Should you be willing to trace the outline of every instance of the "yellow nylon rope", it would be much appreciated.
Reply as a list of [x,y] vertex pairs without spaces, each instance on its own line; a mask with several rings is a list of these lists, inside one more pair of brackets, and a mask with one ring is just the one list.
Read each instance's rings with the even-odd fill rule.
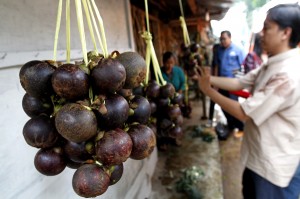
[[88,23],[88,27],[90,32],[90,34],[94,47],[95,52],[98,54],[97,46],[96,43],[94,34],[93,27],[91,21],[91,19],[87,3],[87,0],[82,0],[82,3],[85,11],[87,23]]
[[182,2],[183,1],[179,0],[181,15],[179,19],[181,23],[181,25],[183,32],[184,43],[186,46],[190,45],[190,40],[188,32],[186,23],[185,21],[183,9]]
[[150,62],[151,59],[152,61],[154,72],[154,73],[157,83],[161,85],[165,85],[166,83],[167,82],[163,79],[161,71],[157,57],[155,51],[152,40],[152,36],[150,32],[149,20],[148,9],[148,4],[147,0],[145,0],[145,10],[146,20],[147,30],[140,36],[145,39],[146,45],[146,56],[145,60],[147,65],[147,69],[145,83],[147,85],[149,80]]
[[104,49],[104,57],[107,58],[109,56],[107,46],[105,33],[104,28],[103,21],[98,9],[96,5],[94,0],[91,0],[93,8],[96,14],[98,21],[101,33],[101,39]]
[[71,44],[70,37],[71,39],[70,22],[70,0],[66,0],[66,59],[67,63],[70,63],[70,56],[71,46],[70,42]]
[[93,24],[94,27],[96,32],[97,37],[100,47],[102,49],[103,55],[105,51],[104,48],[104,47],[102,43],[99,31],[95,18],[90,2],[90,0],[87,1],[88,5],[89,11],[90,12]]
[[83,60],[84,58],[85,65],[87,65],[88,64],[87,53],[86,43],[85,36],[83,21],[82,12],[81,1],[79,0],[75,0],[76,9],[77,17],[78,28],[79,30],[80,38],[82,46]]
[[57,15],[56,28],[54,42],[53,56],[53,60],[56,61],[57,50],[57,46],[58,38],[60,27],[61,22],[62,6],[62,0],[59,0],[58,9]]

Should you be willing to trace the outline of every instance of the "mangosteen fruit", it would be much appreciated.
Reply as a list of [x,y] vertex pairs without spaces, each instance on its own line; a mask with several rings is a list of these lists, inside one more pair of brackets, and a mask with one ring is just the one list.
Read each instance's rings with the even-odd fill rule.
[[121,164],[109,167],[108,170],[109,170],[111,174],[110,175],[110,185],[113,185],[117,183],[121,178],[122,177],[124,168],[123,163],[121,163]]
[[159,121],[159,125],[158,125],[161,135],[165,135],[163,134],[168,131],[168,130],[174,126],[174,123],[170,120],[166,118],[163,118],[163,119]]
[[86,145],[88,143],[84,142],[78,143],[70,141],[68,141],[64,144],[63,149],[64,153],[69,160],[76,162],[83,162],[89,159],[93,159],[92,158],[91,154],[88,153]]
[[121,129],[118,128],[116,129],[105,132],[103,136],[100,140],[96,141],[95,149],[96,151],[96,159],[100,161],[103,165],[107,166],[111,166],[121,164],[121,163],[126,161],[130,155],[132,150],[132,141],[129,135]]
[[81,105],[74,103],[67,103],[69,104],[65,104],[62,108],[60,108],[55,117],[55,125],[58,132],[66,139],[70,141],[79,143],[82,142],[86,141],[96,135],[97,131],[97,120],[95,115],[92,111]]
[[197,43],[194,43],[190,45],[190,51],[193,53],[199,52],[198,51],[200,47],[201,46]]
[[138,87],[144,80],[146,76],[147,68],[146,63],[144,59],[141,55],[136,52],[124,52],[120,54],[119,54],[115,59],[119,61],[125,67],[126,71],[126,79],[125,83],[124,88],[128,89],[132,89]]
[[100,127],[107,130],[107,129],[122,128],[124,124],[128,118],[129,114],[129,105],[126,99],[120,95],[116,94],[113,94],[108,96],[105,100],[105,104],[104,105],[106,109],[106,111],[102,113],[100,112],[102,111],[96,111],[96,114],[98,121]]
[[41,114],[51,115],[53,111],[53,105],[50,99],[48,98],[43,99],[41,98],[37,98],[32,96],[27,93],[24,94],[22,101],[22,107],[24,111],[29,117],[33,117],[37,116]]
[[116,93],[124,97],[125,98],[129,97],[129,96],[133,95],[132,89],[122,89],[120,90]]
[[175,89],[173,85],[170,83],[166,83],[166,84],[160,87],[160,94],[161,98],[170,98],[172,99],[175,93]]
[[151,129],[156,136],[157,134],[157,125],[155,123],[151,123],[151,121],[148,125],[149,129],[150,127]]
[[67,163],[66,166],[67,167],[71,169],[77,169],[84,164],[80,162],[76,162],[66,158]]
[[143,124],[147,123],[149,118],[151,114],[151,107],[149,102],[145,97],[137,95],[135,95],[129,102],[129,107],[134,111],[133,115],[130,115],[128,119],[130,123],[131,122],[137,122]]
[[133,125],[129,128],[128,133],[132,140],[133,145],[132,146],[132,151],[130,155],[130,158],[137,160],[139,160],[143,159],[147,157],[151,154],[154,149],[156,145],[156,137],[152,129],[145,125],[139,124],[135,125]]
[[149,99],[154,99],[158,97],[160,93],[160,85],[155,81],[151,81],[153,82],[148,83],[148,85],[147,85],[145,93],[146,93],[146,97]]
[[53,92],[51,81],[52,74],[54,73],[55,69],[55,67],[45,62],[35,60],[33,61],[28,62],[22,66],[20,70],[19,75],[20,82],[25,91],[32,96],[39,98],[42,97],[49,96],[54,93]]
[[123,88],[125,82],[126,76],[126,71],[124,67],[118,60],[110,58],[106,58],[108,59],[103,59],[99,62],[97,66],[92,69],[91,74],[91,79],[93,87],[97,93],[114,93],[119,90]]
[[171,102],[174,104],[178,104],[180,106],[183,104],[184,96],[182,93],[175,93],[174,97],[171,99]]
[[168,136],[175,139],[177,138],[181,138],[183,135],[183,131],[181,127],[177,125],[175,125],[175,126],[171,128],[168,132]]
[[178,104],[172,104],[174,105],[169,105],[167,109],[167,113],[168,117],[169,118],[173,121],[174,120],[179,116],[181,115],[181,110]]
[[89,89],[89,78],[87,74],[82,70],[81,71],[80,67],[74,64],[64,64],[55,70],[55,72],[53,73],[51,81],[52,81],[52,86],[56,94],[58,94],[60,97],[65,98],[69,100],[74,100],[83,98],[88,95]]
[[39,115],[39,116],[32,118],[28,121],[26,123],[23,128],[23,135],[27,144],[33,147],[40,148],[45,148],[52,147],[57,141],[59,137],[59,135],[55,128],[55,126],[49,117],[45,115]]
[[181,108],[181,110],[183,117],[188,118],[190,118],[190,115],[192,111],[192,108],[190,104],[188,104],[184,103],[180,108]]
[[132,89],[132,91],[133,95],[137,95],[144,96],[145,95],[144,88],[143,86],[139,86]]
[[48,176],[52,176],[57,175],[62,172],[65,168],[67,163],[64,156],[62,151],[60,147],[54,147],[56,148],[51,148],[41,149],[37,152],[34,159],[34,163],[35,167],[38,171],[44,175]]
[[153,101],[149,101],[151,109],[151,114],[152,116],[155,112],[156,114],[157,108],[157,106],[155,102]]
[[95,197],[105,193],[108,188],[110,183],[110,179],[109,176],[102,168],[95,164],[85,164],[81,166],[75,171],[75,172],[72,179],[72,185],[73,189],[79,196],[87,198]]
[[160,112],[164,112],[162,111],[165,110],[166,106],[167,108],[170,103],[170,99],[168,98],[159,98],[156,100],[158,109]]
[[174,124],[177,125],[181,126],[183,123],[183,115],[182,114],[180,115],[174,119],[173,120]]

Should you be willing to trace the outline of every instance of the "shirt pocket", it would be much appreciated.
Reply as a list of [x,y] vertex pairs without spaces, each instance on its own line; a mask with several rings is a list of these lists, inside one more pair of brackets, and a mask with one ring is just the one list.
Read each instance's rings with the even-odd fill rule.
[[233,67],[231,68],[234,69],[239,68],[238,60],[238,56],[235,54],[231,54],[228,56],[228,60],[229,66]]

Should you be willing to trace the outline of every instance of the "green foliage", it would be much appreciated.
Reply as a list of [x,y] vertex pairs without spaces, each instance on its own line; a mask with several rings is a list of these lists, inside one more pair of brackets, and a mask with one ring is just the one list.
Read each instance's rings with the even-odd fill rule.
[[188,198],[191,199],[200,199],[202,198],[202,194],[201,193],[198,189],[196,185],[204,175],[204,172],[199,168],[195,166],[193,166],[193,167],[185,169],[182,170],[183,174],[183,175],[176,183],[176,189],[179,193],[180,192],[187,194]]
[[269,0],[238,0],[241,2],[245,2],[246,6],[247,4],[248,12],[251,12],[257,8],[261,7],[266,4]]

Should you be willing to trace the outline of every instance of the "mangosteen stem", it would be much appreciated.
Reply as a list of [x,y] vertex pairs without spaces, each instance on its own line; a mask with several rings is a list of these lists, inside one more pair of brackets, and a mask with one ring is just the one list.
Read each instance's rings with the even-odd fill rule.
[[81,104],[81,106],[82,106],[86,109],[90,111],[93,110],[89,107]]
[[53,105],[54,109],[53,107],[53,114],[52,112],[51,117],[55,116],[56,114],[62,106],[62,105],[64,101],[64,100],[63,98],[57,101],[56,102],[55,97],[53,94],[51,97],[51,101]]
[[82,71],[89,75],[90,73],[90,71],[88,67],[83,63],[84,64],[80,64],[79,67]]
[[85,147],[86,151],[90,154],[94,154],[93,153],[95,149],[93,142],[89,142],[87,143],[86,143]]
[[103,167],[103,164],[97,160],[96,159],[95,164],[101,167],[102,165]]
[[103,131],[99,131],[97,135],[96,134],[95,142],[99,141],[104,135],[105,132]]
[[55,116],[58,111],[59,111],[62,106],[63,105],[54,105],[54,110],[52,116]]
[[134,111],[131,107],[129,110],[129,116],[132,116],[134,113]]
[[119,51],[116,50],[112,52],[110,56],[113,58],[114,58],[120,55]]
[[54,43],[53,56],[53,60],[56,61],[57,48],[58,38],[60,27],[61,22],[62,6],[62,0],[59,0],[58,9],[57,15],[56,26],[55,36]]
[[114,171],[115,170],[115,166],[111,166],[107,171],[108,175],[111,176],[111,175]]

